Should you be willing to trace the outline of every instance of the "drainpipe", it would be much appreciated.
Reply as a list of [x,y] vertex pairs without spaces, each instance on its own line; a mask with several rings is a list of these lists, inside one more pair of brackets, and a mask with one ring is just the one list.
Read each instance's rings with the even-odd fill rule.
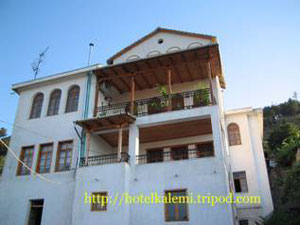
[[[87,119],[89,115],[89,102],[90,96],[91,84],[93,72],[92,71],[88,71],[87,74],[86,91],[85,95],[84,108],[83,115],[83,119]],[[86,143],[86,133],[82,128],[81,133],[82,141],[80,145],[79,163],[82,156],[84,156],[86,149],[85,145]]]

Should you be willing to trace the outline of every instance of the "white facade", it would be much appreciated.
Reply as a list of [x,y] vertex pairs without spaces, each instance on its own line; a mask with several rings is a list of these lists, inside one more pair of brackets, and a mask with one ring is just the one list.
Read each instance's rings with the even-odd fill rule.
[[[268,216],[273,210],[272,202],[262,146],[262,111],[249,109],[224,112],[222,91],[217,76],[212,82],[212,90],[217,104],[190,109],[167,112],[137,117],[134,123],[128,126],[128,145],[122,149],[130,155],[130,161],[91,166],[80,167],[79,158],[87,156],[80,154],[82,148],[80,139],[74,128],[75,126],[81,135],[81,130],[74,125],[75,121],[93,117],[96,87],[96,77],[88,72],[101,67],[97,65],[91,67],[12,86],[20,95],[10,147],[19,157],[22,146],[34,146],[32,170],[36,169],[40,144],[53,143],[53,153],[50,173],[41,174],[48,180],[44,180],[34,175],[16,176],[18,163],[8,152],[3,174],[0,180],[0,224],[14,225],[27,224],[30,208],[30,200],[44,199],[44,204],[41,224],[71,225],[114,224],[141,225],[160,224],[193,225],[200,224],[220,224],[225,225],[238,224],[239,219],[247,219],[251,225],[261,216]],[[246,171],[248,191],[242,195],[257,195],[261,197],[261,204],[251,205],[218,204],[214,207],[203,204],[188,204],[188,221],[165,222],[164,204],[119,204],[108,203],[107,211],[92,212],[90,204],[84,204],[84,193],[105,192],[113,198],[124,193],[134,196],[139,194],[150,195],[153,191],[163,196],[166,190],[184,189],[190,194],[229,196],[232,176],[234,171]],[[115,64],[138,59],[133,57],[146,58],[157,50],[163,55],[175,49],[182,50],[193,47],[199,43],[204,46],[211,44],[210,40],[162,32],[156,34],[115,59]],[[208,134],[142,143],[141,129],[149,127],[205,119],[210,119],[212,132]],[[185,144],[191,149],[198,143],[213,141],[214,156],[184,160],[137,164],[136,156],[146,154],[146,149],[162,147],[164,152],[169,151],[172,146]],[[73,140],[71,171],[55,172],[58,143],[67,140]],[[97,133],[91,133],[89,156],[118,153],[117,147],[112,146]],[[77,84],[80,88],[78,111],[65,114],[68,89]],[[57,88],[62,91],[58,115],[47,116],[48,101],[52,90]],[[234,122],[240,127],[241,145],[229,147],[227,139],[227,125]],[[40,118],[29,119],[33,96],[39,92],[44,93],[44,101]],[[177,93],[196,89],[197,82],[174,84],[173,91]],[[136,91],[136,100],[155,96],[155,89]],[[129,96],[129,92],[114,97],[114,103],[124,102]],[[106,105],[104,98],[101,93],[98,105]],[[163,39],[163,44],[158,44],[158,39]]]

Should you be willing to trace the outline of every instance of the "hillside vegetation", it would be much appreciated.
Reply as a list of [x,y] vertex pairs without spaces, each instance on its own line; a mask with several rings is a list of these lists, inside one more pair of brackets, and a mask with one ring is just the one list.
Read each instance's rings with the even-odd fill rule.
[[275,168],[269,168],[269,175],[271,188],[275,210],[271,218],[267,220],[265,224],[270,225],[300,225],[300,163],[297,159],[297,149],[300,148],[300,103],[296,97],[278,105],[268,106],[264,108],[264,147],[266,158],[273,160],[278,164]]

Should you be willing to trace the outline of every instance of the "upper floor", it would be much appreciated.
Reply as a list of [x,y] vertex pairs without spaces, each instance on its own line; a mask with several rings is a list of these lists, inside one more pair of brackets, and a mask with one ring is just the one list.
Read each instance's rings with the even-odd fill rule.
[[107,66],[96,65],[60,74],[13,85],[13,90],[20,94],[20,105],[16,116],[18,120],[24,121],[38,118],[48,120],[54,116],[62,116],[72,112],[78,112],[79,117],[75,116],[77,119],[109,116],[120,113],[128,113],[137,117],[177,110],[181,110],[218,104],[222,104],[222,97],[218,96],[219,89],[225,88],[225,84],[216,37],[159,28],[119,52],[110,58]]

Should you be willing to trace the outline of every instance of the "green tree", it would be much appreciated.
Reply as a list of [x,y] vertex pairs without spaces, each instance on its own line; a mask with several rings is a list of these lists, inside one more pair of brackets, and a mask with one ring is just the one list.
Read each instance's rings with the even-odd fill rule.
[[289,123],[284,122],[284,123],[278,125],[274,127],[269,136],[267,139],[269,148],[271,153],[276,154],[276,152],[277,148],[281,146],[281,145],[285,139],[291,136],[295,136],[299,132],[299,128],[296,125]]
[[300,106],[299,101],[295,100],[290,98],[287,102],[280,104],[280,113],[284,116],[295,116],[299,114],[300,110]]
[[[1,176],[5,160],[5,157],[7,153],[7,149],[1,142],[0,145],[0,174]],[[7,144],[9,143],[9,139],[10,139],[9,137],[5,137],[7,134],[7,130],[4,128],[0,128],[0,136],[1,140]]]

